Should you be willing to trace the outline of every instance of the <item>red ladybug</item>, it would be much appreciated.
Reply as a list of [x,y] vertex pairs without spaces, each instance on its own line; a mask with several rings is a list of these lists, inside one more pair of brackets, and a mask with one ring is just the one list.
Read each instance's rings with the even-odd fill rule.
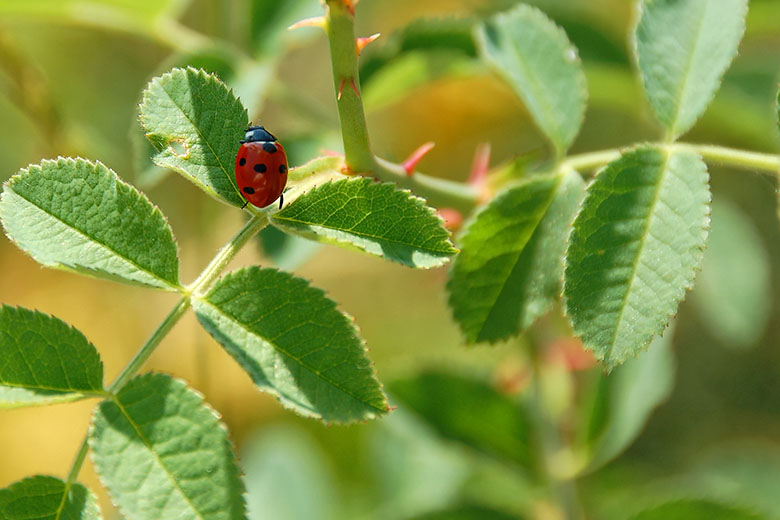
[[280,198],[280,209],[283,203],[282,191],[284,190],[288,176],[288,164],[284,147],[262,126],[252,126],[246,131],[245,140],[240,141],[241,145],[236,156],[235,171],[236,182],[239,189],[248,202],[259,208],[267,207],[276,200]]

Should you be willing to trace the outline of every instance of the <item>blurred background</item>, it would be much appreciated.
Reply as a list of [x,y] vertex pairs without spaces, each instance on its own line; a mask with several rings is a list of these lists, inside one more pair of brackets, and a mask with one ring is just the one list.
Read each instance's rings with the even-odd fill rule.
[[[605,391],[602,373],[581,356],[557,311],[535,327],[529,337],[497,346],[466,347],[446,306],[446,269],[415,271],[353,252],[285,240],[269,232],[239,255],[232,266],[275,263],[322,286],[359,323],[381,380],[407,397],[429,368],[504,394],[521,395],[528,383],[524,341],[547,345],[551,404],[565,433],[591,423],[600,398],[616,401],[598,469],[579,480],[579,499],[591,518],[620,518],[636,496],[717,496],[743,503],[771,518],[780,518],[780,379],[779,237],[775,180],[748,172],[712,168],[713,230],[704,268],[663,346],[653,346],[643,366],[630,367]],[[3,181],[28,164],[60,155],[99,159],[145,193],[168,217],[180,248],[181,280],[190,282],[241,224],[244,215],[207,197],[184,178],[156,169],[136,119],[140,94],[149,80],[174,66],[191,65],[218,73],[240,96],[255,122],[261,121],[286,145],[292,166],[341,147],[327,44],[323,31],[311,28],[286,31],[291,22],[323,12],[318,0],[0,0],[0,177]],[[168,336],[146,367],[187,379],[221,414],[230,429],[246,473],[253,519],[556,518],[545,496],[499,455],[476,448],[474,439],[446,439],[436,420],[403,403],[388,419],[342,428],[299,418],[262,393],[189,315]],[[361,77],[372,144],[377,155],[399,162],[426,140],[437,144],[418,169],[439,176],[465,181],[477,145],[491,143],[493,167],[547,157],[547,146],[512,91],[477,58],[470,30],[483,17],[518,3],[510,0],[361,0],[356,14],[358,35],[383,34],[362,54]],[[84,332],[102,354],[109,383],[175,302],[176,296],[43,269],[4,238],[0,243],[0,302],[50,312]],[[629,42],[635,4],[627,0],[532,1],[563,27],[579,50],[588,79],[589,110],[572,154],[617,147],[660,137],[635,76]],[[706,114],[684,140],[779,153],[776,100],[780,67],[780,1],[753,0],[740,53]],[[87,427],[93,401],[0,412],[0,488],[33,473],[65,476]],[[81,480],[99,494],[106,519],[116,517],[89,464]],[[501,417],[476,429],[502,428]]]

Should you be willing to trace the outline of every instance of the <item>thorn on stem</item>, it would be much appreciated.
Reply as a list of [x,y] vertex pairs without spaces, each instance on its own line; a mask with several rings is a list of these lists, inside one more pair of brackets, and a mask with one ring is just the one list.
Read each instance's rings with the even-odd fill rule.
[[475,187],[479,187],[484,184],[488,174],[491,152],[491,147],[490,143],[481,143],[476,148],[472,163],[468,180],[468,184]]
[[339,84],[339,86],[337,94],[337,100],[340,101],[342,96],[346,78],[342,78]]
[[356,39],[356,53],[359,57],[362,51],[366,46],[374,41],[380,37],[380,33],[376,33],[367,37],[360,37]]
[[435,147],[435,143],[431,142],[426,142],[415,150],[401,165],[408,176],[412,176],[418,164],[427,153]]
[[326,26],[326,20],[324,16],[318,16],[301,20],[289,26],[287,30],[293,30],[304,27],[318,27],[324,29]]

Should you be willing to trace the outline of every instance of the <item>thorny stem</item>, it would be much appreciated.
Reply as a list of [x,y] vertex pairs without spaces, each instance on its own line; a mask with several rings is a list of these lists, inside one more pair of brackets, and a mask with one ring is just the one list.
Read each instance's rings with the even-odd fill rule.
[[[134,377],[168,333],[190,307],[192,298],[200,296],[204,291],[208,289],[229,263],[250,239],[268,223],[268,217],[263,213],[255,213],[234,236],[217,254],[195,281],[184,289],[180,299],[148,339],[141,347],[109,387],[107,392],[112,396],[119,392],[128,381]],[[75,481],[86,457],[88,449],[88,441],[86,436],[71,467],[66,484],[66,489]]]

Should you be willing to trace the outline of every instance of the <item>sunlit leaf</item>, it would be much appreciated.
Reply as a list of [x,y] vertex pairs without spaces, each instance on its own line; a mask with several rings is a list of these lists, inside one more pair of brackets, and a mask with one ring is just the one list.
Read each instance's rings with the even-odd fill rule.
[[476,449],[514,462],[529,470],[535,468],[537,449],[529,417],[523,406],[512,398],[502,394],[481,381],[435,371],[428,371],[415,377],[394,381],[390,386],[391,393],[401,405],[417,413],[420,418],[444,437],[462,442]]
[[584,183],[576,172],[569,172],[562,175],[535,177],[498,195],[476,215],[461,238],[461,253],[455,258],[449,280],[450,304],[455,318],[470,342],[503,340],[524,330],[551,307],[559,294],[563,268],[563,255],[572,219],[582,196]]
[[667,150],[647,146],[627,152],[600,172],[588,189],[580,211],[574,222],[566,257],[564,292],[567,313],[575,333],[606,367],[610,369],[634,356],[649,345],[653,337],[662,331],[693,282],[694,275],[702,260],[709,222],[709,187],[706,167],[698,155],[687,151]]
[[307,281],[276,270],[253,267],[234,272],[220,279],[205,297],[194,299],[193,304],[200,323],[248,373],[257,386],[276,395],[284,405],[303,415],[321,418],[326,421],[345,422],[375,418],[388,412],[387,403],[366,352],[365,346],[350,318],[337,309],[335,302],[327,298],[322,290],[310,286]]
[[651,344],[647,353],[628,361],[608,375],[601,373],[594,373],[595,381],[586,404],[580,406],[586,415],[584,427],[583,448],[587,461],[586,472],[592,472],[607,463],[627,448],[641,432],[650,415],[659,404],[668,398],[674,384],[674,360],[671,350],[671,342],[672,330],[667,330],[662,337],[657,337]]
[[220,422],[216,413],[203,402],[203,398],[183,382],[161,374],[148,374],[131,380],[113,399],[102,403],[95,410],[89,439],[97,472],[123,516],[129,520],[167,519],[224,520],[245,518],[244,489],[226,429]]
[[770,263],[767,252],[755,227],[740,211],[720,198],[716,198],[712,208],[712,228],[702,266],[702,271],[697,277],[696,289],[693,293],[693,301],[703,318],[707,328],[728,347],[745,348],[755,345],[764,332],[770,312],[771,296]]
[[103,367],[96,349],[80,332],[54,317],[35,311],[3,305],[0,309],[0,385],[0,408],[78,399],[84,393],[89,394],[102,393]]
[[522,5],[488,20],[478,30],[477,37],[480,51],[484,59],[494,67],[498,73],[504,76],[524,103],[541,131],[548,137],[558,154],[562,155],[574,140],[583,121],[587,97],[586,81],[577,52],[568,39],[564,31],[537,9],[527,5]]
[[58,158],[27,167],[5,183],[0,203],[0,217],[8,237],[42,265],[73,270],[88,275],[171,290],[178,290],[178,261],[176,244],[165,217],[146,197],[131,186],[121,181],[114,172],[102,164],[79,159]]
[[220,200],[241,207],[245,203],[235,184],[234,162],[237,151],[249,122],[246,110],[228,87],[214,76],[193,68],[176,69],[152,80],[145,91],[140,108],[140,119],[149,139],[158,151],[154,158],[155,164],[179,172],[209,194]]
[[398,262],[411,267],[426,268],[441,266],[456,252],[451,243],[449,233],[443,226],[443,222],[425,202],[407,191],[399,190],[389,183],[377,183],[368,178],[358,177],[320,185],[304,194],[272,216],[271,223],[285,231],[319,241],[353,248]]
[[92,492],[81,484],[75,483],[68,485],[58,478],[46,476],[34,476],[15,483],[7,488],[0,490],[0,520],[99,520],[101,517],[96,498]]
[[634,36],[640,71],[647,95],[658,119],[664,126],[671,138],[676,138],[690,129],[708,105],[720,85],[721,78],[735,56],[745,28],[745,19],[747,12],[747,0],[644,0],[641,4],[641,12]]
[[651,508],[632,517],[631,520],[762,520],[766,517],[738,507],[722,504],[715,501],[703,499],[690,499],[671,502]]

